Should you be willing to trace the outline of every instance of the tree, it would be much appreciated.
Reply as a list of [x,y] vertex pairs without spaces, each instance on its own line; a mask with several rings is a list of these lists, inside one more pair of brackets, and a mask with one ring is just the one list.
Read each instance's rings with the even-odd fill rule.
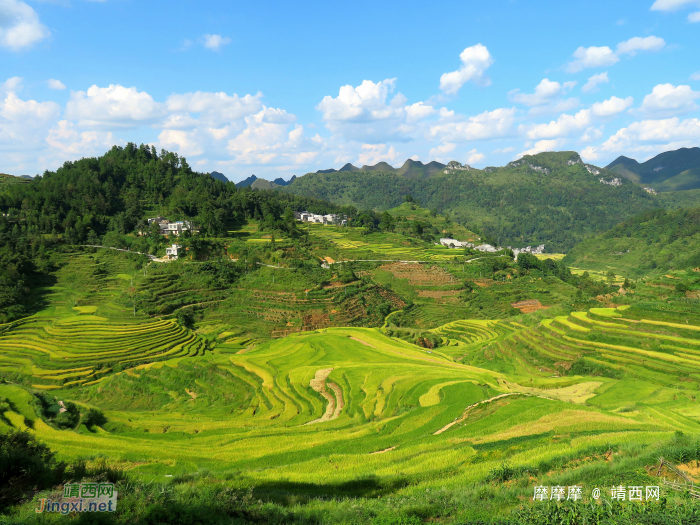
[[608,270],[607,274],[606,275],[606,281],[611,285],[613,284],[616,278],[616,276],[613,270]]
[[404,200],[405,198],[405,202],[411,203],[415,202],[415,201],[412,195],[408,194],[409,195],[405,195]]

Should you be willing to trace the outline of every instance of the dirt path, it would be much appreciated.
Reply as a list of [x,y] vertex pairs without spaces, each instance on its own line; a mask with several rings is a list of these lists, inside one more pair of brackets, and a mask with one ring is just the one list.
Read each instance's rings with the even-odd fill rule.
[[[313,389],[324,397],[328,402],[325,413],[322,417],[312,421],[306,424],[312,424],[326,422],[337,418],[344,407],[344,401],[342,391],[339,386],[331,382],[326,383],[326,380],[333,368],[321,369],[316,372],[314,378],[310,381],[310,385]],[[326,387],[330,388],[333,392],[333,394],[328,391]]]
[[355,337],[351,336],[350,338],[362,344],[370,347],[375,348],[374,346],[367,342]]
[[373,452],[368,455],[371,455],[380,454],[388,452],[393,450],[396,449],[396,446],[392,446],[392,447],[378,451]]
[[490,402],[506,397],[516,395],[524,395],[520,393],[505,393],[494,397],[478,402],[467,407],[461,417],[457,418],[453,421],[434,433],[434,435],[438,435],[446,431],[454,425],[462,422],[467,419],[470,411],[474,408],[482,404],[490,403]]

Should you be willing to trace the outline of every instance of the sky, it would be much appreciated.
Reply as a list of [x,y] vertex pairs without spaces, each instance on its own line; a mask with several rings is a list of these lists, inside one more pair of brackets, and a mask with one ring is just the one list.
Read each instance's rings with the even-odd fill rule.
[[570,150],[579,152],[585,161],[602,167],[621,155],[644,161],[663,151],[700,145],[700,0],[544,0],[372,1],[336,2],[332,1],[96,0],[0,0],[0,173],[32,175],[59,168],[65,161],[101,155],[115,144],[143,143],[180,154],[198,172],[218,171],[237,182],[253,174],[270,180],[354,163],[357,167],[384,161],[398,167],[408,158],[425,162],[454,160],[477,167],[500,166],[529,153]]

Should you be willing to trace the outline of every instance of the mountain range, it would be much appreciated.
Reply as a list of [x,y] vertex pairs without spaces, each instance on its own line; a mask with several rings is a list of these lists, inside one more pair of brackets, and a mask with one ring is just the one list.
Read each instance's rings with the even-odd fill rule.
[[385,162],[380,162],[372,166],[366,165],[359,168],[349,163],[346,164],[338,170],[332,169],[320,170],[315,173],[325,174],[343,172],[370,172],[377,171],[393,173],[411,179],[424,179],[429,178],[447,169],[451,169],[453,165],[461,169],[472,169],[466,165],[466,167],[454,161],[446,165],[436,161],[432,161],[427,164],[408,158],[400,168],[395,168]]
[[674,191],[694,189],[700,188],[700,147],[684,148],[662,153],[645,162],[641,163],[634,159],[624,156],[620,156],[605,168],[637,183],[649,186],[659,191]]
[[[527,155],[502,167],[486,167],[482,171],[453,161],[447,164],[433,163],[418,166],[424,172],[417,175],[409,169],[386,169],[387,165],[363,166],[364,171],[355,171],[348,165],[337,171],[306,174],[279,191],[321,199],[340,205],[351,205],[360,210],[383,211],[397,206],[409,195],[422,206],[449,215],[451,219],[503,246],[545,245],[548,252],[566,252],[582,239],[608,229],[640,212],[653,209],[679,207],[680,202],[675,193],[655,194],[609,170],[584,163],[578,153],[569,151]],[[689,200],[697,199],[700,206],[700,193]],[[414,167],[410,162],[401,167]],[[694,204],[683,201],[683,205]]]
[[267,190],[275,189],[281,187],[287,186],[297,179],[296,175],[294,175],[287,181],[281,178],[277,178],[271,181],[261,178],[259,178],[253,174],[251,176],[236,184],[237,188],[251,187],[252,189]]

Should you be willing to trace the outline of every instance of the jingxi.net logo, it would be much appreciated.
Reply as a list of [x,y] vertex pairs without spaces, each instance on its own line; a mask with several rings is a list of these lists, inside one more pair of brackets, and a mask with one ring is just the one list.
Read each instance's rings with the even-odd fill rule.
[[58,497],[54,500],[46,498],[39,499],[39,506],[35,509],[36,513],[55,513],[68,514],[74,512],[78,513],[85,512],[112,512],[116,511],[118,493],[114,489],[114,483],[77,483],[64,485],[64,492],[62,497]]

